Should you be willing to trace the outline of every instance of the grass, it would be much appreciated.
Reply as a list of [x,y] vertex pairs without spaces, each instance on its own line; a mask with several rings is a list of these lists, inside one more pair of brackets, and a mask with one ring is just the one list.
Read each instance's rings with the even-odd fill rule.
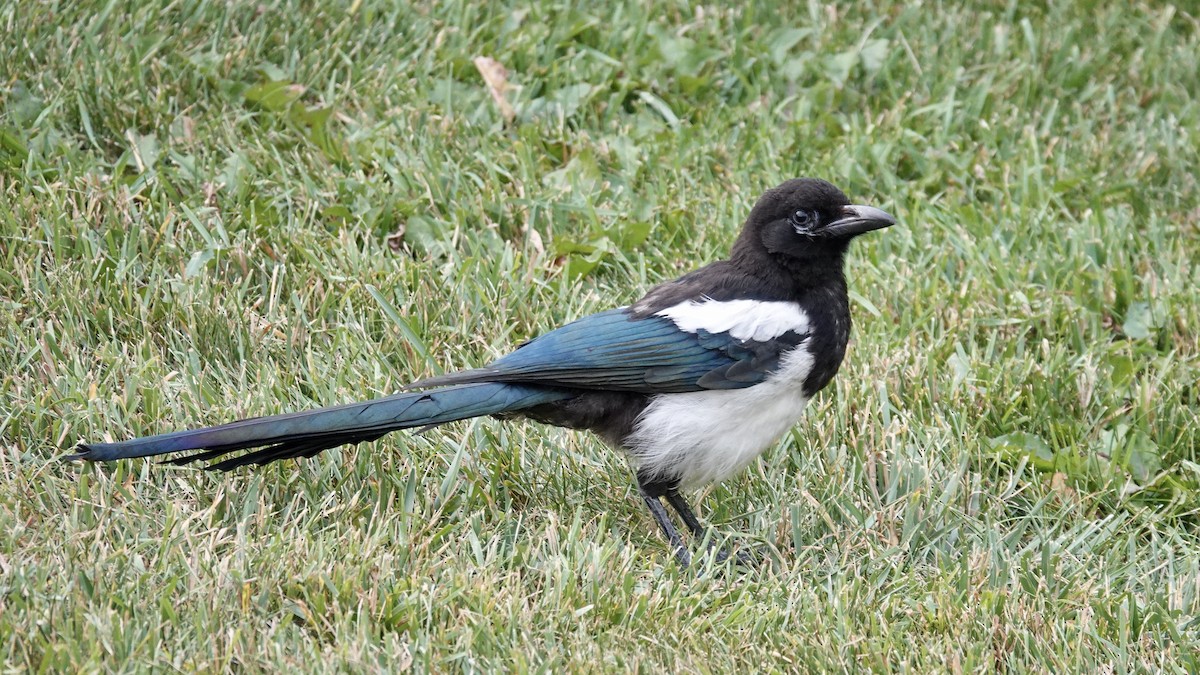
[[[1200,636],[1200,284],[1200,17],[1189,3],[892,3],[700,5],[683,2],[381,3],[1,2],[0,7],[0,577],[0,663],[5,671],[560,670],[1196,671]],[[858,200],[894,211],[903,225],[856,243],[849,265],[857,332],[843,371],[790,436],[740,477],[700,494],[701,515],[741,546],[761,548],[770,560],[758,569],[680,570],[635,496],[625,460],[585,434],[484,420],[328,452],[316,459],[218,476],[135,461],[93,467],[53,461],[79,439],[112,439],[367,398],[426,374],[483,363],[530,336],[587,313],[630,301],[654,284],[723,254],[760,190],[793,175],[826,176]],[[472,59],[490,56],[508,69],[508,125]]]

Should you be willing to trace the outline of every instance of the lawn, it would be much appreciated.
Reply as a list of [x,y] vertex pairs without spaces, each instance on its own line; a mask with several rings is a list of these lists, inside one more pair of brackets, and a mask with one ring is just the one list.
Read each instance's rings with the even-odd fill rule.
[[[0,0],[0,648],[0,670],[11,671],[584,671],[1192,671],[1200,668],[1200,16],[1193,2],[868,3],[504,2],[33,2]],[[567,320],[632,301],[652,285],[724,255],[757,194],[786,177],[827,177],[855,199],[896,213],[901,225],[856,241],[847,264],[856,329],[845,365],[799,426],[741,476],[698,494],[700,513],[732,547],[755,549],[764,562],[750,569],[715,563],[681,570],[638,497],[625,459],[588,434],[483,419],[223,475],[133,461],[91,466],[55,461],[79,439],[108,440],[381,396],[418,377],[480,364]]]

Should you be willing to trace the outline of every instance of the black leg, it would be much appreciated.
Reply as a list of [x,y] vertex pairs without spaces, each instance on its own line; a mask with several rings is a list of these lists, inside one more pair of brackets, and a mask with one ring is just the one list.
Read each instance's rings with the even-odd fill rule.
[[[705,541],[708,529],[701,524],[685,499],[680,495],[676,489],[671,489],[664,494],[669,503],[680,516],[697,540]],[[754,562],[751,556],[742,550],[738,550],[734,554],[739,564],[750,567]],[[724,562],[730,555],[726,549],[720,549],[715,556],[716,563]],[[710,550],[715,545],[711,537],[707,541],[707,545]]]
[[666,510],[657,497],[653,496],[640,486],[639,491],[651,513],[673,548],[675,555],[681,567],[689,567],[691,560],[691,555],[684,545],[681,537],[672,523]]
[[675,510],[692,533],[698,540],[703,539],[706,533],[706,529],[699,521],[685,499],[678,493],[677,489],[672,489],[664,494],[668,502]]
[[[639,473],[638,478],[639,491],[655,519],[673,548],[681,566],[689,566],[691,559],[691,554],[685,547],[681,536],[670,520],[667,511],[659,499],[664,496],[668,503],[678,514],[697,541],[706,541],[709,550],[715,545],[711,537],[707,537],[708,529],[699,520],[685,498],[678,491],[678,481],[650,476]],[[740,564],[748,566],[753,564],[753,558],[742,550],[734,554]],[[725,550],[718,550],[715,559],[717,563],[723,562],[731,555]]]

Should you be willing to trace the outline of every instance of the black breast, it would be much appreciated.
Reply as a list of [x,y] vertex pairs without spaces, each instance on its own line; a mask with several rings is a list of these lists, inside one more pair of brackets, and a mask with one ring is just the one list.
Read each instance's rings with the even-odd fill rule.
[[844,281],[839,284],[832,283],[810,291],[801,298],[800,305],[810,319],[810,336],[806,345],[814,360],[814,366],[804,383],[805,393],[810,397],[828,385],[838,371],[845,355],[850,334],[851,322],[847,293]]

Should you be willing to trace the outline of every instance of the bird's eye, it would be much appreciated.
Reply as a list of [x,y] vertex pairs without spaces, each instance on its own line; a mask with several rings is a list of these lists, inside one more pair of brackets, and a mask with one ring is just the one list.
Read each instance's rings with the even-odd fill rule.
[[798,210],[791,215],[790,222],[798,233],[806,233],[812,230],[816,222],[816,217],[811,211],[803,210]]

